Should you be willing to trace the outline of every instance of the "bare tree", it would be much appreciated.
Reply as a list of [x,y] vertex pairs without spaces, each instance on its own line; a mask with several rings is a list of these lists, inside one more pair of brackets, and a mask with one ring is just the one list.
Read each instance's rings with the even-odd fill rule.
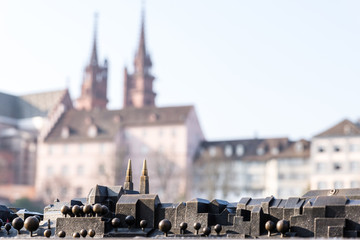
[[69,180],[62,176],[57,175],[51,178],[50,178],[45,182],[43,182],[42,187],[42,191],[40,194],[41,200],[42,198],[45,203],[50,203],[54,201],[56,199],[66,199],[68,194],[69,194],[70,186],[71,186]]

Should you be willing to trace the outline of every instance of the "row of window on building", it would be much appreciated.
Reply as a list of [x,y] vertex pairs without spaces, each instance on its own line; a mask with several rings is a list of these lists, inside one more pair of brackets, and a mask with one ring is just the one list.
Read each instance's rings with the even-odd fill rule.
[[278,179],[281,180],[307,180],[309,176],[308,175],[304,173],[305,174],[298,173],[294,174],[290,173],[279,173],[278,175]]
[[318,189],[326,189],[333,188],[337,189],[346,187],[355,188],[359,188],[360,186],[360,182],[358,181],[352,181],[350,182],[350,186],[345,186],[343,181],[335,181],[332,185],[327,182],[323,181],[319,181],[317,185],[318,187]]
[[318,146],[317,150],[319,153],[332,152],[340,152],[348,150],[348,151],[353,152],[359,152],[360,150],[360,145],[358,144],[351,144],[347,146],[345,146],[335,145],[327,147],[323,146]]
[[[244,145],[242,144],[238,144],[235,146],[228,144],[224,146],[223,151],[224,155],[227,157],[232,157],[235,153],[235,155],[240,157],[244,155],[246,150]],[[208,150],[210,157],[214,157],[217,156],[218,152],[216,151],[220,151],[223,149],[222,148],[215,146],[209,146]],[[297,142],[295,145],[295,151],[297,152],[301,152],[304,150],[304,146],[301,142]],[[263,147],[258,147],[256,150],[256,154],[259,156],[263,155],[266,153],[266,149]],[[269,153],[273,155],[278,155],[280,152],[280,148],[276,147],[274,147],[270,149]]]
[[[347,163],[334,162],[332,165],[327,162],[320,162],[316,163],[316,171],[319,173],[328,173],[329,171],[333,171],[335,172],[340,171],[344,171],[348,170],[350,172],[359,172],[360,170],[360,161],[351,161]],[[333,169],[328,169],[331,168]]]
[[[69,188],[65,186],[61,186],[63,187],[60,187],[59,192],[54,193],[58,195],[59,195],[63,197],[66,197],[69,193]],[[74,189],[75,193],[74,196],[82,196],[83,192],[83,188],[81,187],[77,187]],[[53,193],[53,189],[49,187],[45,189],[47,196],[51,196]]]
[[[152,136],[162,137],[167,135],[172,137],[176,137],[177,136],[177,132],[175,128],[169,129],[160,128],[155,130],[143,129],[141,133],[142,137],[145,138],[149,135]],[[125,131],[125,138],[128,140],[132,138],[130,131]],[[156,132],[158,133],[155,133]]]
[[[63,165],[60,170],[59,174],[62,176],[66,176],[70,175],[70,167],[66,165]],[[85,172],[85,168],[84,165],[78,165],[74,170],[77,176],[83,176]],[[48,176],[53,176],[57,174],[55,171],[55,170],[54,166],[50,165],[51,166],[47,166],[47,170],[46,171]],[[97,173],[100,175],[105,175],[105,165],[103,164],[99,164],[98,167]]]
[[[84,153],[91,148],[92,152],[94,148],[94,144],[92,144],[88,146],[85,145],[87,144],[83,144],[79,143],[81,144],[65,144],[56,146],[49,144],[48,149],[47,147],[48,153],[47,151],[48,155],[61,154],[66,155],[71,152],[75,152],[78,154],[82,154]],[[98,146],[98,153],[100,154],[104,154],[106,150],[105,144],[103,143],[99,143]]]
[[[226,157],[230,157],[233,156],[235,150],[235,155],[238,156],[243,156],[245,152],[245,148],[244,145],[240,144],[239,144],[235,146],[235,149],[234,148],[232,145],[225,145],[224,149],[224,153]],[[218,148],[219,147],[214,146],[210,146],[208,150],[209,154],[211,157],[215,157],[218,153],[217,154]],[[204,150],[201,151],[204,152]]]

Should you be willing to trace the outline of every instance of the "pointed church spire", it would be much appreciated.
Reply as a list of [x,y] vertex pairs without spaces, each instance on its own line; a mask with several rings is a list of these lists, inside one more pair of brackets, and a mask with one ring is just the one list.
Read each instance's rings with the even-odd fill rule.
[[94,15],[94,32],[92,52],[91,54],[90,65],[96,65],[98,64],[97,49],[97,27],[98,15],[96,12]]
[[140,33],[140,37],[138,49],[137,53],[138,57],[142,57],[144,60],[146,55],[145,36],[145,26],[144,20],[145,22],[144,10],[142,10],[141,28]]
[[152,76],[151,71],[152,63],[150,57],[146,50],[145,29],[145,16],[144,5],[142,8],[142,17],[141,22],[140,37],[137,50],[136,48],[134,63],[134,73],[129,74],[125,70],[124,79],[124,108],[129,107],[141,108],[148,106],[155,106],[155,100],[156,94],[153,90],[153,84],[154,76]]
[[128,165],[126,173],[126,176],[124,184],[124,189],[126,190],[130,190],[132,191],[133,189],[132,176],[131,159],[128,160]]
[[108,61],[105,59],[103,66],[98,62],[97,47],[97,29],[98,15],[96,12],[94,15],[93,45],[91,50],[90,61],[87,65],[84,70],[83,81],[81,87],[81,93],[80,97],[76,101],[76,108],[80,110],[91,110],[96,108],[101,109],[105,109],[108,101],[107,96]]
[[142,6],[141,21],[140,37],[139,42],[138,49],[137,49],[134,63],[135,65],[135,69],[137,72],[144,73],[147,69],[151,67],[152,65],[150,58],[146,51],[145,29],[145,13],[144,6]]
[[140,193],[143,194],[149,194],[149,182],[148,171],[147,169],[146,158],[143,163],[143,165],[142,174],[140,178]]

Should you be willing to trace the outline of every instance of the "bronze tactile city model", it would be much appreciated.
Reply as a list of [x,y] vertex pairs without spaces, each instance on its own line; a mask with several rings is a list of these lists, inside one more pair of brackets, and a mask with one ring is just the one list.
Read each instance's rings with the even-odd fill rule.
[[360,236],[360,188],[348,189],[313,190],[300,197],[293,197],[286,199],[277,199],[273,196],[259,199],[241,198],[239,202],[233,203],[217,199],[210,201],[198,198],[186,202],[174,203],[161,203],[157,194],[149,194],[149,180],[146,159],[143,164],[142,175],[140,179],[140,192],[133,190],[131,162],[129,159],[124,186],[109,187],[96,185],[90,192],[86,198],[73,199],[69,202],[61,202],[57,200],[45,208],[43,214],[25,211],[15,212],[0,204],[0,237],[34,237],[59,238],[70,237],[74,238],[87,237],[180,237],[219,237],[248,238],[308,237],[323,238],[347,237],[355,238]]

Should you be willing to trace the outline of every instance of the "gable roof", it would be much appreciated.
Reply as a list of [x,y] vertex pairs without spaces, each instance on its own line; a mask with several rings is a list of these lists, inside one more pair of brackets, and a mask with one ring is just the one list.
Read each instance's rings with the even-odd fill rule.
[[[94,141],[113,140],[120,129],[124,127],[133,126],[150,126],[173,125],[184,124],[193,106],[181,106],[177,107],[164,107],[160,108],[156,107],[132,108],[128,108],[117,110],[96,109],[89,111],[72,109],[66,112],[58,121],[45,140],[47,142],[59,142]],[[96,127],[98,133],[93,137],[88,137],[88,131],[91,125]],[[63,138],[61,132],[68,127],[69,135],[65,138]]]
[[43,112],[41,113],[46,114],[56,106],[64,96],[67,92],[67,88],[62,90],[50,91],[46,92],[31,94],[24,95],[20,96],[21,99],[38,109],[38,111]]
[[349,136],[360,135],[360,127],[355,124],[347,119],[345,119],[343,120],[334,126],[319,134],[314,137],[328,137],[345,136]]
[[41,116],[42,117],[47,116],[48,112],[57,104],[67,91],[68,90],[60,90],[56,91],[52,91],[26,95],[20,96],[16,96],[0,92],[0,116],[16,119],[20,119],[29,118],[37,116]]

